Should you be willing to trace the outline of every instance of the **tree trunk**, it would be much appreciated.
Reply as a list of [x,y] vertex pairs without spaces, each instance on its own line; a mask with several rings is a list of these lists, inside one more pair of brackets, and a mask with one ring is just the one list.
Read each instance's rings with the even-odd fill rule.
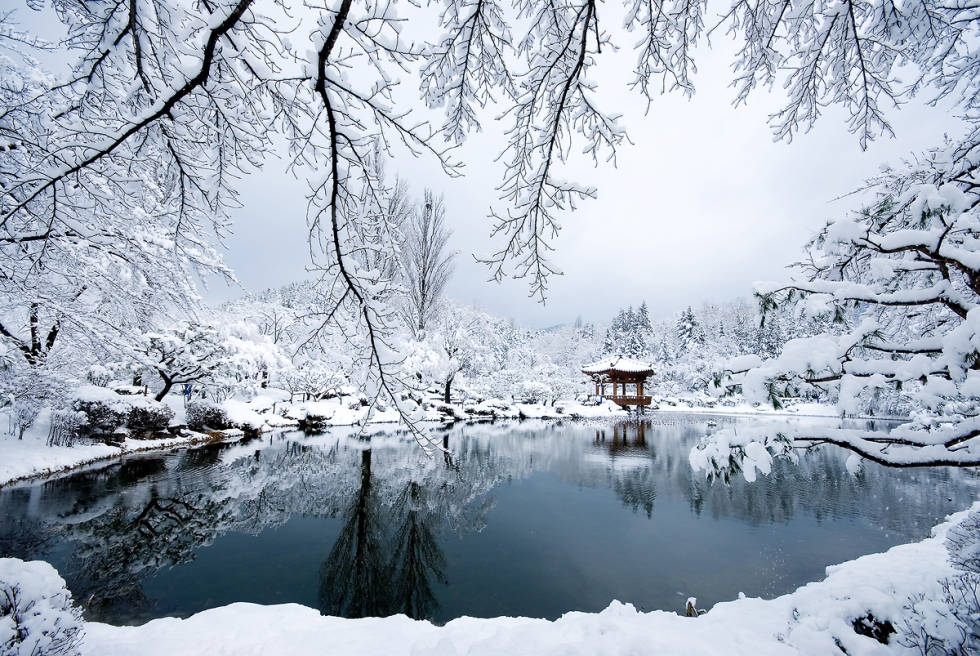
[[162,401],[170,391],[174,384],[173,380],[169,379],[165,376],[161,376],[164,382],[164,386],[162,390],[154,397],[157,402],[162,402]]
[[448,404],[451,403],[451,385],[453,381],[453,377],[448,377],[445,384],[444,402]]

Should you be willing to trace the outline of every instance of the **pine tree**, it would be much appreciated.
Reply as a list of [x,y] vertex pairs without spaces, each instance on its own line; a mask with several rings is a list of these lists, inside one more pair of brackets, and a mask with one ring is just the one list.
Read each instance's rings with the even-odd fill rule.
[[637,324],[640,329],[648,333],[652,331],[652,327],[646,302],[644,301],[639,308],[636,314]]
[[652,328],[646,303],[644,302],[638,310],[634,311],[631,305],[626,311],[621,309],[607,331],[603,344],[603,353],[608,354],[617,354],[636,359],[643,359],[649,352],[649,344]]
[[696,318],[690,305],[684,312],[683,310],[677,325],[677,335],[681,350],[687,352],[698,346],[702,346],[707,342],[707,337],[703,328]]
[[779,317],[777,313],[773,312],[767,315],[764,320],[757,333],[756,351],[759,356],[765,359],[778,357],[782,350],[785,339]]

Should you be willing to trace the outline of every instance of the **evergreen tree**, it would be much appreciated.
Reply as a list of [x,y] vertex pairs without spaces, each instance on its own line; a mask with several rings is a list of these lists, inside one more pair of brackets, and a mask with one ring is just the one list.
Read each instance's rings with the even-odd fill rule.
[[652,331],[652,327],[646,302],[644,301],[639,308],[636,314],[636,318],[637,328],[646,335],[649,335]]
[[783,331],[779,317],[777,313],[773,312],[765,317],[757,333],[756,351],[759,356],[765,359],[778,357],[786,340],[784,336]]
[[634,311],[631,305],[627,310],[620,310],[607,331],[603,344],[603,354],[617,354],[636,359],[642,359],[648,355],[652,327],[645,301],[638,310]]
[[677,325],[677,336],[680,348],[683,352],[687,352],[698,346],[702,346],[707,342],[707,337],[703,328],[696,318],[690,305],[684,312],[683,310]]

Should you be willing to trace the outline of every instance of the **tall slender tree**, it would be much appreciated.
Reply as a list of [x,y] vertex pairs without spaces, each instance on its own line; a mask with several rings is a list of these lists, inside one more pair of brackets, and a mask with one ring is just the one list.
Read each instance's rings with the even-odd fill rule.
[[452,234],[446,225],[446,212],[442,196],[436,197],[431,189],[426,188],[422,202],[414,210],[406,223],[401,251],[404,281],[407,292],[402,305],[402,313],[406,324],[416,340],[424,339],[426,330],[432,323],[439,310],[444,290],[455,270],[454,260],[458,252],[448,250],[448,242]]

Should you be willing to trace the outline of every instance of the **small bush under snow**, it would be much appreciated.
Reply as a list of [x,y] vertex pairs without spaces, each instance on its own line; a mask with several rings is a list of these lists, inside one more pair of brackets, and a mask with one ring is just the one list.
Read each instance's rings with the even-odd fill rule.
[[78,436],[96,439],[108,440],[117,429],[124,426],[129,415],[130,405],[121,397],[113,391],[103,388],[92,386],[88,386],[79,389],[72,404],[72,410],[83,413],[86,421],[77,427]]
[[926,598],[923,594],[909,601],[910,619],[906,620],[906,630],[902,641],[905,646],[917,648],[923,656],[963,656],[980,653],[980,511],[974,510],[961,522],[949,529],[946,542],[950,563],[962,573],[942,581],[942,596],[938,599]]
[[79,430],[87,421],[84,413],[68,410],[52,411],[47,442],[47,446],[68,447],[74,446]]
[[187,405],[186,412],[186,421],[189,428],[196,431],[209,430],[224,430],[232,427],[231,422],[226,411],[221,406],[205,401],[193,401]]
[[64,581],[52,566],[42,561],[26,562],[12,558],[0,558],[0,653],[4,656],[76,656],[84,631],[80,611],[72,605],[71,593],[67,589]]
[[130,430],[133,437],[139,438],[152,436],[152,434],[166,430],[174,416],[174,411],[165,404],[148,400],[146,403],[135,405],[131,408],[127,418],[127,426]]

